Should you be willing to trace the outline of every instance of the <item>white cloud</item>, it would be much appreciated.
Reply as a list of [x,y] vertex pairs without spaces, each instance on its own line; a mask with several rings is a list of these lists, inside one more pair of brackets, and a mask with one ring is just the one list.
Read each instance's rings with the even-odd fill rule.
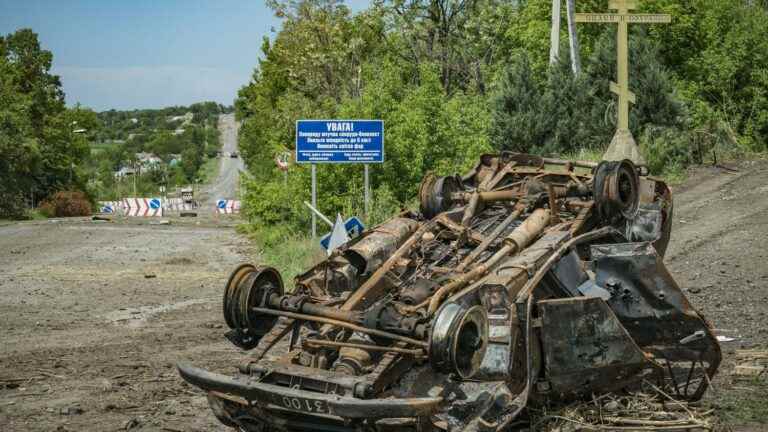
[[111,109],[157,108],[174,105],[187,105],[197,102],[211,100],[227,105],[232,103],[239,88],[248,82],[252,71],[240,71],[211,67],[158,66],[108,67],[80,67],[60,66],[53,68],[52,72],[60,76],[66,96],[67,104],[72,105],[78,102],[99,111]]

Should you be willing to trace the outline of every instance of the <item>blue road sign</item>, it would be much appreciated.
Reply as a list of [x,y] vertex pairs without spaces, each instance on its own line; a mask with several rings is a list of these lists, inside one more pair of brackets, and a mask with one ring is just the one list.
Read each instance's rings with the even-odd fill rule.
[[149,201],[149,205],[151,209],[158,209],[162,206],[161,205],[160,199],[154,198]]
[[[353,239],[358,236],[363,232],[365,228],[362,222],[356,217],[349,217],[345,222],[345,228],[350,238]],[[332,233],[328,233],[320,239],[320,243],[322,247],[327,251],[330,239]]]
[[217,203],[217,208],[221,209],[225,209],[226,207],[226,200],[218,200]]
[[384,133],[382,120],[299,120],[296,124],[296,163],[384,163]]

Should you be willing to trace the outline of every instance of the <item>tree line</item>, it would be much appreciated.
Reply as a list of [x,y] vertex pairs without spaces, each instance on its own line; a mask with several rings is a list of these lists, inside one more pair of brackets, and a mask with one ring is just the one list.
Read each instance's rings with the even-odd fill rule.
[[[157,194],[160,185],[172,186],[192,183],[201,176],[206,161],[216,157],[220,146],[216,122],[219,114],[232,112],[233,108],[210,102],[152,110],[108,111],[97,113],[78,104],[68,108],[65,103],[65,96],[59,77],[51,73],[53,54],[41,46],[36,33],[29,29],[22,29],[0,37],[0,218],[24,218],[31,207],[52,196],[83,197],[90,201],[116,198],[129,192],[126,184],[121,195],[115,172],[124,166],[136,166],[136,153],[151,152],[160,157],[164,164],[158,169],[146,171],[136,179],[137,192]],[[173,117],[182,116],[191,112],[191,119],[168,120]],[[61,191],[74,191],[60,196],[55,194]],[[78,207],[91,205],[79,202]]]
[[[386,163],[372,166],[373,206],[370,222],[414,200],[420,178],[429,170],[449,174],[469,168],[482,152],[506,149],[544,154],[567,155],[586,151],[599,155],[607,146],[614,131],[616,103],[608,84],[615,79],[615,25],[578,25],[584,71],[577,77],[570,72],[567,55],[554,65],[548,64],[551,0],[375,0],[369,8],[355,14],[339,0],[268,1],[283,25],[275,35],[262,41],[262,55],[250,82],[240,90],[234,108],[243,124],[239,143],[252,175],[246,180],[245,213],[253,225],[268,227],[282,235],[306,231],[309,215],[300,203],[310,195],[308,166],[291,166],[286,180],[274,163],[275,155],[293,150],[295,120],[305,118],[368,118],[385,120]],[[715,155],[765,151],[768,134],[768,40],[764,36],[768,15],[764,3],[740,0],[647,0],[640,3],[639,13],[671,13],[671,25],[631,26],[631,86],[638,100],[631,113],[630,126],[653,173],[673,172]],[[362,167],[357,165],[319,167],[320,208],[326,212],[362,213]],[[608,0],[579,0],[577,12],[607,12]]]

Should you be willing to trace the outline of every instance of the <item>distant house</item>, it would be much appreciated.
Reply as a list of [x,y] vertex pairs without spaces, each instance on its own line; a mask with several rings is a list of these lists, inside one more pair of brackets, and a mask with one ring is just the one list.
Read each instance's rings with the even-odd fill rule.
[[186,129],[180,128],[173,130],[173,135],[180,135],[184,133]]
[[136,124],[138,123],[138,119],[136,118],[132,118],[129,120],[132,124]]
[[178,116],[174,116],[168,117],[166,121],[168,122],[168,123],[181,121],[183,123],[181,124],[186,124],[190,123],[193,119],[194,115],[192,112],[187,112],[186,114]]
[[137,162],[138,167],[140,172],[149,170],[153,170],[159,168],[163,161],[159,157],[152,153],[142,152],[135,154]]
[[124,166],[114,173],[115,179],[119,179],[123,178],[127,176],[131,176],[135,174],[135,170],[131,167],[127,166]]
[[169,154],[169,159],[170,157],[168,164],[170,166],[174,166],[182,162],[182,156],[179,154]]

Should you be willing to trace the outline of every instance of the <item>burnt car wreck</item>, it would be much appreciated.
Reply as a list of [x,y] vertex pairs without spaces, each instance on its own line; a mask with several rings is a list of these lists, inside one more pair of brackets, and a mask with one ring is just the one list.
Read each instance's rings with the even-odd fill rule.
[[223,305],[229,340],[248,352],[235,375],[224,375],[180,364],[180,376],[207,393],[211,408],[221,422],[244,431],[459,431],[505,431],[529,404],[617,391],[653,382],[680,400],[697,400],[703,395],[721,360],[720,347],[708,323],[691,306],[661,260],[669,243],[673,205],[670,189],[662,181],[649,177],[628,160],[596,164],[558,160],[517,153],[483,155],[476,167],[463,177],[426,175],[419,189],[420,212],[405,212],[369,230],[332,253],[327,259],[295,278],[295,291],[285,292],[281,276],[275,269],[245,264],[234,270],[226,285]]

